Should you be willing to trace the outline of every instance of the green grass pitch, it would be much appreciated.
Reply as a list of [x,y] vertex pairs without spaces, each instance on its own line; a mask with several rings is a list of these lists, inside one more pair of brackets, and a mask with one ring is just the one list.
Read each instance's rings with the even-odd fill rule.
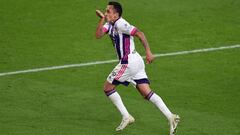
[[[0,135],[169,135],[167,121],[161,113],[150,103],[143,99],[133,87],[118,86],[118,91],[130,113],[135,117],[136,121],[122,132],[116,133],[114,130],[121,120],[120,114],[107,98],[102,89],[104,81],[116,63],[107,64],[76,68],[47,71],[6,76],[0,76]],[[98,19],[95,14],[96,9],[104,10],[108,1],[103,0],[0,0],[0,73],[51,66],[90,62],[94,61],[116,59],[115,53],[110,40],[107,36],[100,40],[96,40],[94,36]],[[145,65],[150,80],[152,89],[161,96],[172,112],[178,113],[182,118],[178,130],[177,135],[240,135],[240,48],[205,53],[201,53],[157,58],[152,65]],[[150,44],[153,53],[163,53],[240,44],[240,0],[148,0],[121,0],[123,7],[123,17],[144,32]],[[136,39],[136,47],[140,54],[145,55],[142,45]]]

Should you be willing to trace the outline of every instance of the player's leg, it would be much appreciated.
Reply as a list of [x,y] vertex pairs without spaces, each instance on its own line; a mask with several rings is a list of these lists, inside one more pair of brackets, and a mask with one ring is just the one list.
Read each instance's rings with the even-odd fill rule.
[[117,108],[121,114],[122,116],[122,120],[120,124],[116,129],[116,131],[118,131],[122,130],[128,125],[134,122],[135,120],[129,113],[124,105],[120,96],[116,90],[116,85],[114,85],[110,83],[107,80],[104,85],[104,91],[105,93],[112,102]]
[[143,97],[151,102],[156,105],[157,108],[165,115],[168,120],[170,120],[172,115],[172,114],[163,101],[160,96],[159,96],[150,89],[149,84],[145,83],[141,84],[137,84],[137,87],[136,87]]
[[178,115],[174,114],[172,114],[161,98],[160,96],[159,96],[151,90],[149,85],[148,83],[145,83],[141,84],[137,84],[137,86],[136,87],[141,94],[141,95],[145,97],[145,99],[149,100],[151,102],[163,113],[168,120],[170,125],[170,135],[174,135],[177,127],[178,121],[179,123],[180,117]]
[[106,95],[107,97],[108,95],[108,97],[117,108],[121,114],[123,118],[125,118],[129,117],[129,114],[125,106],[124,105],[120,96],[116,90],[115,87],[116,89],[116,85],[114,85],[110,83],[107,80],[104,85],[104,91]]
[[[104,84],[104,91],[105,93],[112,102],[117,108],[121,114],[122,116],[122,120],[120,124],[116,129],[116,131],[118,131],[122,130],[127,126],[135,121],[135,120],[129,113],[124,105],[122,100],[120,96],[116,90],[117,85],[122,84],[128,85],[127,84],[129,83],[125,82],[125,79],[127,75],[126,69],[126,65],[124,65],[118,64],[110,74],[107,79],[107,80]],[[116,80],[117,79],[119,80]]]
[[[132,62],[134,66],[136,68],[135,71],[137,71],[135,75],[131,78],[131,82],[138,90],[141,94],[143,96],[148,100],[154,104],[165,116],[169,121],[170,125],[170,135],[174,135],[175,130],[177,126],[177,124],[179,120],[179,116],[171,113],[170,111],[161,98],[161,97],[152,91],[149,85],[149,81],[145,71],[145,66],[143,60],[139,54],[137,52],[135,56],[136,56]],[[134,65],[139,65],[137,66]]]

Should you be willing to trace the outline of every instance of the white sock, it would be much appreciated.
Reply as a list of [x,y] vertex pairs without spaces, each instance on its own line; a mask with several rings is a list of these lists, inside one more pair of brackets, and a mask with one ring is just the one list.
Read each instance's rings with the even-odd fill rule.
[[161,98],[161,96],[160,98],[157,94],[153,93],[150,98],[149,101],[151,101],[154,105],[155,103],[155,105],[165,116],[168,120],[170,120],[172,116],[172,114],[165,104]]
[[129,116],[129,114],[125,106],[124,105],[120,96],[115,90],[113,90],[111,91],[106,93],[106,94],[113,103],[117,108],[121,114],[123,118],[128,118]]

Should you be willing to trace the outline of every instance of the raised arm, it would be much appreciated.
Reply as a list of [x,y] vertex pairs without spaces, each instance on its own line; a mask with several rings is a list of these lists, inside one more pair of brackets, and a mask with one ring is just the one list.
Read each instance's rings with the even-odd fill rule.
[[103,25],[105,21],[105,17],[103,13],[99,10],[96,10],[96,14],[99,18],[100,17],[99,23],[98,23],[95,36],[96,36],[97,39],[99,39],[104,36],[105,33],[103,29]]
[[135,36],[139,38],[145,49],[146,55],[146,60],[147,64],[153,63],[152,62],[154,59],[154,55],[152,53],[147,40],[143,32],[142,32],[138,30],[135,34]]

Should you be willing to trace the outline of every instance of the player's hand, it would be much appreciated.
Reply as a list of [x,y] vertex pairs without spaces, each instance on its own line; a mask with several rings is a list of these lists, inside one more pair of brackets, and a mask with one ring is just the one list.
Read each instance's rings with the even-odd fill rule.
[[96,10],[96,15],[101,18],[104,18],[105,16],[100,10]]
[[150,52],[149,51],[146,55],[146,62],[147,64],[151,64],[155,58],[153,54]]

